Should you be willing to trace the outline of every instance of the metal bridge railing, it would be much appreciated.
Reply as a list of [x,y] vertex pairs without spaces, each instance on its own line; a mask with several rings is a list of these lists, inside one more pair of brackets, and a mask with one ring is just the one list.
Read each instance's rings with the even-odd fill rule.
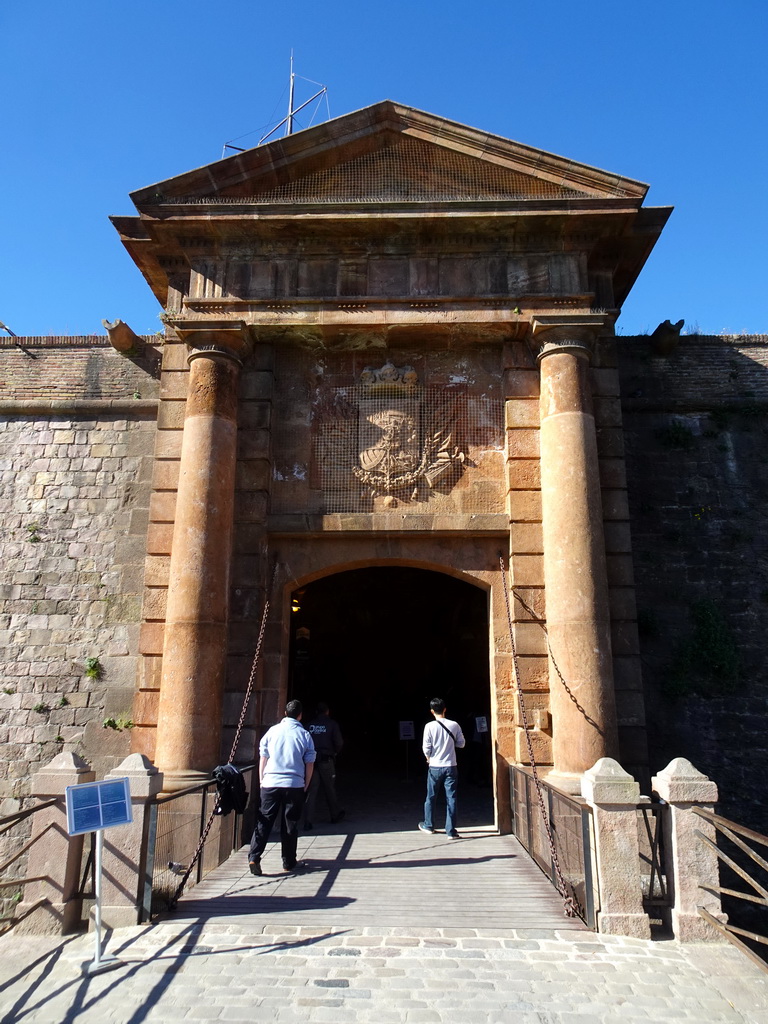
[[667,805],[663,800],[641,797],[641,802],[638,806],[638,833],[640,860],[640,878],[642,887],[643,907],[652,922],[668,927],[668,911],[671,906],[671,896],[667,873],[664,836],[664,815],[667,810]]
[[[717,845],[697,828],[696,833],[699,840],[715,853],[722,865],[735,876],[734,885],[738,884],[738,878],[744,883],[744,890],[721,886],[700,886],[706,891],[751,904],[753,908],[768,909],[768,861],[755,850],[750,844],[768,848],[768,837],[731,821],[703,808],[695,807],[692,811],[713,826],[717,834]],[[746,939],[762,947],[768,946],[768,937],[755,931],[747,930],[719,920],[701,906],[698,913],[714,928],[764,970],[768,971],[768,964],[763,956],[749,947],[742,939]],[[768,931],[768,919],[758,911],[762,928]],[[751,863],[752,875],[746,868]]]
[[[5,909],[0,917],[0,933],[9,931],[37,909],[50,901],[47,896],[41,896],[28,906],[21,917],[14,916],[15,904],[20,900],[25,885],[32,882],[46,882],[47,878],[41,875],[29,876],[14,875],[11,869],[26,855],[35,844],[45,837],[56,826],[51,822],[31,838],[11,835],[15,828],[38,812],[53,806],[60,801],[56,798],[52,798],[10,815],[0,818],[0,838],[5,839],[7,844],[20,844],[16,850],[0,864],[0,898],[9,889],[13,888],[17,891],[11,899],[3,898]],[[74,897],[82,897],[86,876],[85,872],[80,887]],[[52,896],[61,899],[61,893],[52,890]]]
[[[147,920],[171,905],[180,882],[191,862],[216,803],[217,793],[216,783],[212,780],[175,793],[159,794],[150,802],[144,893],[141,910],[142,920]],[[225,861],[245,840],[243,833],[243,815],[233,813],[215,818],[197,862],[186,884],[187,889],[197,884],[209,873]],[[241,769],[250,795],[256,765]]]
[[[596,930],[599,905],[598,887],[593,865],[594,833],[591,808],[579,797],[568,796],[542,781],[549,824],[553,835],[562,874],[579,916],[589,928]],[[510,765],[511,798],[514,834],[534,861],[556,887],[555,870],[532,775],[519,766]]]

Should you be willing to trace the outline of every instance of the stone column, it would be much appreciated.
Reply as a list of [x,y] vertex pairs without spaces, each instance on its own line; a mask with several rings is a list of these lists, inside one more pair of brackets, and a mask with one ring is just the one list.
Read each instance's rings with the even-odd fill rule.
[[553,720],[553,773],[550,780],[571,792],[578,792],[580,775],[602,757],[619,755],[613,680],[608,593],[597,446],[589,374],[590,354],[596,331],[605,321],[601,316],[563,317],[541,317],[533,321],[534,338],[542,343],[539,358],[541,382],[540,413],[541,479],[546,616],[550,650],[550,697]]
[[141,924],[141,913],[144,890],[149,823],[149,801],[162,790],[163,776],[143,754],[133,753],[107,775],[108,779],[129,778],[133,821],[128,824],[105,830],[102,863],[102,895],[101,918],[103,927],[114,928]]
[[95,775],[84,761],[74,753],[62,752],[32,777],[32,793],[41,803],[55,797],[58,802],[32,815],[32,839],[38,839],[29,850],[26,876],[36,880],[26,884],[23,901],[18,907],[14,916],[20,921],[14,928],[14,933],[33,933],[66,934],[79,929],[82,912],[82,897],[77,895],[81,878],[84,835],[68,836],[65,796],[67,787],[95,781]]
[[174,325],[190,346],[190,373],[183,435],[165,625],[155,761],[165,775],[165,790],[176,790],[194,784],[216,764],[220,756],[221,714],[227,651],[228,605],[234,505],[238,380],[242,361],[250,349],[243,323],[229,321],[212,329],[211,323],[199,325],[207,329],[193,330],[190,323]]
[[720,941],[724,938],[698,914],[698,908],[702,907],[720,922],[725,923],[728,917],[722,912],[720,897],[716,892],[707,891],[704,886],[716,889],[719,885],[719,867],[716,852],[695,833],[700,832],[714,843],[717,837],[714,826],[694,813],[695,806],[712,812],[718,796],[717,785],[701,773],[686,758],[676,758],[651,781],[654,792],[669,805],[664,818],[667,880],[672,892],[673,902],[671,916],[674,936],[679,941]]
[[597,918],[598,932],[650,939],[650,921],[643,909],[637,810],[640,797],[639,784],[612,758],[602,758],[581,779],[581,795],[591,805],[595,837],[596,870],[599,886],[600,907]]

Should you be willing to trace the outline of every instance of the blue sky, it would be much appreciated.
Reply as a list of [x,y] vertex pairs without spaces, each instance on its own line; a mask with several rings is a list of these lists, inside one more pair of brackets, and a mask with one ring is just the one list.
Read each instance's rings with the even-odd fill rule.
[[367,3],[363,0],[204,3],[200,0],[40,0],[29,4],[8,0],[0,13],[3,64],[0,279],[0,319],[19,335],[101,333],[101,318],[124,318],[139,334],[159,330],[158,305],[118,240],[107,216],[134,212],[128,192],[220,158],[224,142],[256,130],[239,145],[256,144],[259,128],[286,112],[289,51],[295,50],[296,73],[327,85],[332,117],[387,98],[651,184],[647,205],[675,205],[675,211],[622,313],[618,328],[624,335],[652,329],[666,317],[710,333],[768,333],[768,138],[768,17],[763,0],[734,0],[727,5],[706,0],[657,0],[633,5],[597,0],[587,3],[533,0]]

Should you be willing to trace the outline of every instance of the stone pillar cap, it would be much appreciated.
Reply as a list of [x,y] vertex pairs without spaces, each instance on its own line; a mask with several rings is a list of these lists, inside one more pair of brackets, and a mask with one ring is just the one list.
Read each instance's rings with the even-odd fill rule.
[[124,759],[122,763],[108,773],[108,777],[113,778],[129,777],[130,782],[131,798],[145,798],[153,796],[162,791],[164,776],[152,762],[144,755],[140,753],[133,753]]
[[95,775],[88,764],[73,751],[59,753],[49,764],[42,767],[32,778],[32,793],[36,796],[55,796],[63,794],[67,786],[85,782],[90,782],[95,779]]
[[640,798],[640,787],[633,777],[614,759],[606,757],[598,760],[593,767],[583,774],[581,782],[582,795],[590,804],[611,805],[636,805]]
[[657,775],[652,778],[652,787],[659,797],[670,803],[715,803],[718,797],[717,785],[701,772],[687,759],[680,757],[674,759]]
[[48,765],[44,766],[40,769],[41,772],[58,771],[76,771],[80,773],[92,771],[90,765],[74,752],[66,751],[56,755]]
[[108,774],[113,775],[132,775],[136,774],[145,775],[156,775],[159,771],[150,759],[143,754],[139,753],[133,753],[128,756]]

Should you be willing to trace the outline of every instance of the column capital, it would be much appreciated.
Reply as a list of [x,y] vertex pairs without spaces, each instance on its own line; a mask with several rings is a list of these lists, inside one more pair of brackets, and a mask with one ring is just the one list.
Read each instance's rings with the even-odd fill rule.
[[546,356],[565,351],[580,358],[590,359],[596,337],[599,332],[607,327],[612,327],[613,318],[603,314],[560,314],[546,315],[542,314],[534,317],[531,322],[531,335],[541,346],[537,356],[539,361]]
[[250,354],[254,345],[249,325],[244,320],[204,320],[196,321],[184,318],[175,318],[166,321],[189,347],[188,363],[199,357],[220,358],[230,360],[241,366]]

